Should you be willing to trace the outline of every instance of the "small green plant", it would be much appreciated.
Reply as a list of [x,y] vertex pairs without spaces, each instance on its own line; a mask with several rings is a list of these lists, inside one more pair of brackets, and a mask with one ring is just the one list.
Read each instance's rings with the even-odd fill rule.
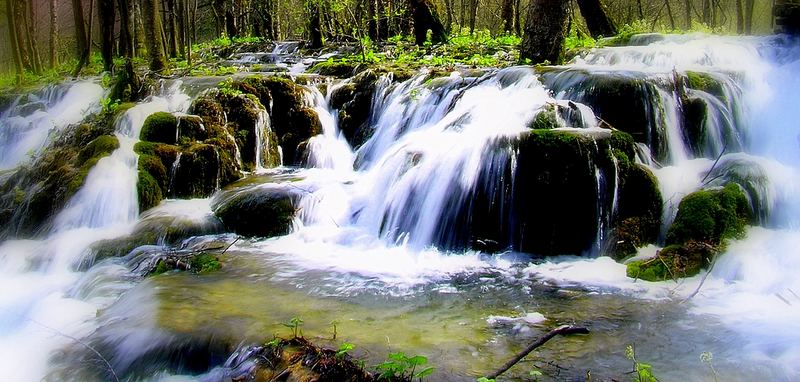
[[114,114],[118,110],[119,106],[119,100],[113,100],[107,97],[100,100],[101,112],[105,114]]
[[337,326],[339,323],[340,322],[336,320],[332,320],[330,324],[332,325],[333,331],[333,335],[332,339],[335,340],[336,340],[337,336]]
[[477,379],[476,382],[495,382],[495,379],[490,379],[486,377],[481,377]]
[[529,375],[532,379],[534,381],[538,382],[543,375],[543,373],[539,370],[536,368],[533,369],[529,371]]
[[336,357],[337,359],[341,359],[351,351],[355,349],[355,345],[351,343],[345,342],[339,346],[339,347],[336,352]]
[[302,337],[303,336],[302,331],[300,328],[304,321],[298,317],[293,317],[287,322],[282,324],[285,326],[291,329],[294,338]]
[[[389,353],[388,360],[376,366],[380,374],[377,380],[386,380],[390,381],[408,379],[412,380],[416,378],[421,381],[426,377],[432,374],[435,368],[432,367],[424,367],[428,361],[426,357],[419,355],[409,357],[403,352]],[[420,371],[416,371],[417,367],[423,367]]]
[[714,367],[712,362],[713,360],[713,354],[710,352],[706,351],[706,352],[701,353],[700,358],[701,362],[705,363],[708,366],[712,373],[715,381],[718,381],[718,375]]
[[652,371],[652,365],[644,362],[639,362],[636,358],[635,350],[633,345],[628,345],[626,348],[626,357],[633,362],[633,368],[632,373],[634,373],[633,379],[631,379],[635,382],[658,382],[658,379],[654,375]]

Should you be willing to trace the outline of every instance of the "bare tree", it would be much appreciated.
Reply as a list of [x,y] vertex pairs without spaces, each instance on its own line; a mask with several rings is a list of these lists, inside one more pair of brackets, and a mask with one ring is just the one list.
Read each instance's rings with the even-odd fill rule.
[[168,69],[166,57],[163,45],[161,19],[159,16],[158,0],[143,0],[142,5],[142,10],[145,33],[145,38],[150,61],[149,69],[157,73],[162,73]]
[[612,36],[616,34],[616,27],[611,19],[610,19],[604,6],[600,0],[576,0],[581,13],[586,22],[587,27],[591,36],[596,38],[600,36]]

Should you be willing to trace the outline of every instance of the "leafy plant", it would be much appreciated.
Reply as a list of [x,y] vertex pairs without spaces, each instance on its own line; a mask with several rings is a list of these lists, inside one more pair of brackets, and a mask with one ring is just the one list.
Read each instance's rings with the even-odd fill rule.
[[301,337],[303,336],[302,331],[300,328],[304,321],[298,317],[293,317],[287,322],[282,324],[285,326],[291,329],[292,331],[293,337],[298,338],[296,337]]
[[[411,357],[402,352],[390,353],[387,360],[376,367],[380,373],[377,380],[386,380],[391,381],[408,379],[412,380],[416,378],[421,381],[426,377],[432,374],[435,368],[433,367],[424,367],[428,361],[426,357],[420,355],[416,355]],[[423,367],[420,371],[416,371],[417,367]]]
[[633,362],[633,369],[632,373],[635,373],[632,380],[635,382],[658,382],[658,379],[654,375],[652,371],[652,365],[644,362],[639,362],[636,358],[635,351],[633,345],[628,345],[626,348],[626,357]]
[[712,373],[715,381],[718,381],[718,375],[714,367],[712,362],[713,360],[713,354],[710,352],[706,351],[706,352],[701,353],[700,358],[701,362],[705,363],[708,366]]
[[477,379],[476,382],[495,382],[495,379],[490,379],[486,377],[481,377]]
[[351,343],[345,342],[344,341],[339,347],[336,352],[336,357],[337,359],[341,359],[352,350],[355,349],[355,345]]

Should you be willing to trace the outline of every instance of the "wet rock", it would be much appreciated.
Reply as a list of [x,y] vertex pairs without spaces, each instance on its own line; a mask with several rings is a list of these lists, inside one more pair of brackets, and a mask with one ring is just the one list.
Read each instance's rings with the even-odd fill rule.
[[666,241],[668,245],[685,243],[691,241],[705,242],[714,245],[719,245],[723,240],[741,237],[744,233],[745,226],[752,220],[752,211],[746,195],[740,186],[734,183],[730,183],[721,188],[697,191],[684,197],[679,205],[677,214],[667,233]]
[[195,144],[182,151],[176,167],[172,184],[172,191],[175,196],[181,198],[197,198],[208,197],[219,188],[240,178],[241,174],[233,158],[226,152],[214,145],[204,144]]
[[699,273],[701,269],[708,266],[719,250],[714,247],[702,242],[691,241],[686,243],[667,246],[658,252],[656,257],[645,260],[639,260],[628,263],[626,270],[626,276],[633,278],[656,282],[694,276]]
[[616,157],[619,174],[618,181],[618,203],[616,213],[613,220],[613,227],[607,242],[608,246],[605,253],[618,260],[635,254],[638,248],[657,241],[662,221],[663,201],[658,185],[658,181],[649,169],[632,161],[625,155],[618,152]]
[[271,184],[269,185],[252,186],[223,192],[215,198],[212,205],[215,215],[220,218],[224,225],[229,231],[246,236],[270,237],[285,235],[291,232],[292,222],[296,212],[295,205],[300,196],[298,191],[288,186]]
[[179,144],[184,145],[203,141],[208,139],[208,132],[205,127],[202,117],[195,115],[183,115],[179,117],[177,126],[178,128]]
[[144,141],[164,143],[173,145],[177,143],[178,133],[178,120],[173,114],[166,112],[156,112],[148,117],[143,124],[140,135],[140,140]]
[[345,84],[333,90],[331,94],[330,106],[339,111],[339,127],[349,144],[356,149],[365,143],[373,133],[368,123],[376,84],[378,80],[378,76],[373,71],[369,70],[363,72],[352,78]]

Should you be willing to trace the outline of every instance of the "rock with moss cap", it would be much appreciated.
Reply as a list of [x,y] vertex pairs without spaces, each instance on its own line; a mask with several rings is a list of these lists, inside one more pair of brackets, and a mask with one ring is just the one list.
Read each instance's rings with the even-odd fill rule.
[[295,206],[300,196],[297,190],[287,185],[265,184],[228,190],[218,195],[211,204],[216,216],[220,218],[226,228],[231,231],[244,236],[271,237],[283,235],[290,233],[296,210]]
[[178,135],[178,121],[177,117],[170,113],[166,112],[157,112],[147,117],[142,127],[139,138],[143,141],[156,142],[170,144],[176,144]]
[[368,124],[376,84],[379,78],[374,71],[367,70],[352,78],[347,82],[332,90],[330,100],[330,106],[338,111],[339,127],[347,141],[352,147],[357,148],[364,144],[369,138],[373,132]]

